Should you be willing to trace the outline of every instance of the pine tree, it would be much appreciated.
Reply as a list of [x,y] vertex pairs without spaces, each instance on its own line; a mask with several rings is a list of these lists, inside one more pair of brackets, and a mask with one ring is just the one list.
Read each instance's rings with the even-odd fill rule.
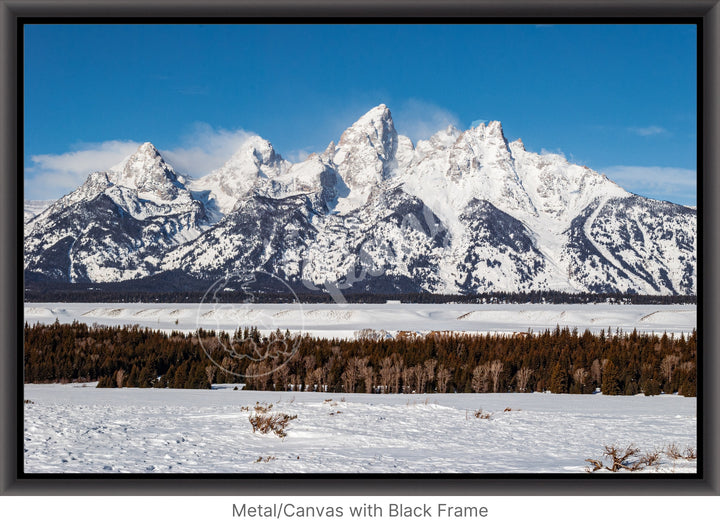
[[620,371],[618,367],[610,359],[607,363],[603,372],[601,390],[604,395],[617,395],[621,394]]
[[566,360],[560,359],[554,366],[550,378],[550,392],[559,394],[568,392],[569,386],[569,366]]

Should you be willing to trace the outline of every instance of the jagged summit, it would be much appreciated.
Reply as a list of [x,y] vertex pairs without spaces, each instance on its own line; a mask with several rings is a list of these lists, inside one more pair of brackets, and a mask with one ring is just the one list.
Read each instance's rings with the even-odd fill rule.
[[144,156],[152,158],[162,157],[160,153],[156,147],[152,143],[148,141],[141,144],[136,152],[136,156]]
[[203,195],[211,210],[215,211],[219,217],[232,211],[237,202],[244,198],[254,190],[288,171],[291,165],[276,153],[272,145],[268,140],[253,134],[246,139],[239,148],[223,166],[198,179],[191,182],[188,187]]
[[396,291],[462,292],[552,290],[665,294],[691,294],[696,292],[697,211],[632,195],[600,173],[570,162],[563,155],[528,152],[521,139],[508,143],[499,120],[482,123],[463,132],[451,125],[416,144],[396,131],[390,109],[382,103],[361,116],[322,152],[294,164],[284,160],[265,138],[249,135],[225,163],[205,176],[184,183],[151,142],[142,144],[133,155],[108,171],[92,173],[80,187],[31,219],[25,227],[25,269],[54,279],[97,281],[132,279],[174,270],[203,280],[232,271],[266,270],[293,285],[353,288],[386,293]]
[[340,149],[345,146],[352,146],[366,143],[379,144],[377,154],[385,159],[390,159],[394,151],[394,147],[393,142],[396,141],[397,135],[390,110],[386,105],[380,104],[363,115],[355,122],[342,134],[337,146]]
[[114,171],[124,171],[131,174],[134,168],[137,174],[144,169],[154,166],[162,166],[167,165],[158,149],[150,142],[145,142],[138,146],[137,150],[119,164],[110,169]]
[[242,162],[249,160],[257,164],[271,164],[280,161],[281,157],[276,153],[271,143],[267,140],[257,135],[251,135],[244,141],[240,147],[231,157],[227,164],[242,164]]
[[368,124],[375,124],[381,122],[392,122],[392,116],[389,108],[385,104],[381,103],[368,111],[357,120],[352,126],[360,126]]
[[501,121],[493,120],[486,123],[482,122],[477,125],[474,129],[480,131],[485,131],[487,135],[491,135],[500,136],[504,137],[504,134]]
[[135,189],[144,194],[155,195],[164,201],[170,201],[178,197],[178,189],[184,188],[171,165],[165,161],[160,153],[152,143],[146,142],[139,146],[136,152],[126,159],[122,165],[108,172],[108,177],[113,184],[128,188]]
[[518,149],[524,151],[525,151],[525,146],[521,138],[518,138],[510,143],[509,145],[512,151],[513,150]]
[[371,188],[389,177],[396,166],[395,156],[398,148],[398,134],[395,128],[390,111],[385,105],[381,104],[364,115],[348,128],[342,135],[337,145],[332,162],[345,183],[356,192],[350,204],[354,206],[357,202],[366,200]]

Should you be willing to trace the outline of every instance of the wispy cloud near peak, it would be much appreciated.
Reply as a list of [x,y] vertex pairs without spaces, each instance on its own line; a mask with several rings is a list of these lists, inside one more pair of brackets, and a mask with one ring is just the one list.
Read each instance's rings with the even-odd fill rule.
[[395,125],[399,133],[407,136],[415,143],[419,140],[426,140],[439,131],[446,129],[449,124],[459,128],[460,121],[454,113],[435,104],[415,99],[409,99],[392,111]]
[[645,196],[659,199],[673,198],[672,201],[685,205],[696,205],[697,199],[697,172],[692,169],[652,166],[647,167],[639,166],[627,166],[620,165],[603,168],[599,170],[628,191]]
[[665,128],[658,126],[653,125],[646,127],[634,127],[628,128],[629,131],[637,135],[642,136],[647,136],[664,135],[669,133]]

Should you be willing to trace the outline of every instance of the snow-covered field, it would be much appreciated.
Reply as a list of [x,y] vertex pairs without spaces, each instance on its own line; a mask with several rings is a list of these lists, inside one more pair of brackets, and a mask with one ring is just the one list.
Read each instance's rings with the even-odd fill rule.
[[275,304],[143,304],[121,303],[108,304],[90,303],[25,303],[25,322],[53,323],[57,318],[61,323],[82,322],[89,324],[117,325],[134,324],[155,329],[193,331],[199,326],[208,329],[233,331],[240,327],[255,326],[263,332],[279,330],[301,331],[320,337],[353,337],[357,331],[365,329],[383,330],[391,334],[400,331],[526,332],[530,329],[536,332],[557,327],[577,327],[580,333],[587,329],[597,333],[608,328],[651,333],[687,333],[697,326],[696,305],[527,304],[523,305],[501,304]]
[[[635,396],[504,394],[373,395],[243,391],[226,384],[211,390],[137,389],[97,389],[90,385],[25,385],[25,418],[24,439],[25,473],[584,473],[587,458],[600,458],[605,444],[623,447],[634,443],[642,452],[660,450],[674,443],[682,450],[696,446],[696,400],[677,396]],[[289,422],[286,438],[253,432],[249,419],[256,403],[273,405],[271,411],[298,417]],[[664,455],[659,466],[648,467],[644,472],[696,473],[696,460],[672,459]],[[487,420],[474,416],[479,409],[491,415]]]

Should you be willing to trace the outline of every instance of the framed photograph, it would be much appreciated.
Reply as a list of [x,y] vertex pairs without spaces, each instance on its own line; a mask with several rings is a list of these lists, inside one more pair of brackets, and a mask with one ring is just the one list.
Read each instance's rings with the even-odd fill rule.
[[712,138],[717,141],[716,51],[717,7],[711,2],[636,5],[632,13],[613,7],[533,3],[363,6],[286,5],[275,7],[151,4],[149,13],[125,6],[77,6],[71,2],[44,8],[4,6],[5,56],[18,60],[2,106],[18,115],[4,124],[3,155],[6,208],[3,236],[18,252],[5,260],[8,354],[2,368],[14,390],[6,434],[6,487],[25,485],[113,491],[127,478],[142,490],[219,492],[218,479],[242,491],[282,480],[290,488],[383,494],[427,481],[427,493],[518,493],[550,485],[562,494],[707,492],[717,466],[708,443],[717,430],[708,413],[715,409],[712,310],[714,280],[704,276],[716,253]]

